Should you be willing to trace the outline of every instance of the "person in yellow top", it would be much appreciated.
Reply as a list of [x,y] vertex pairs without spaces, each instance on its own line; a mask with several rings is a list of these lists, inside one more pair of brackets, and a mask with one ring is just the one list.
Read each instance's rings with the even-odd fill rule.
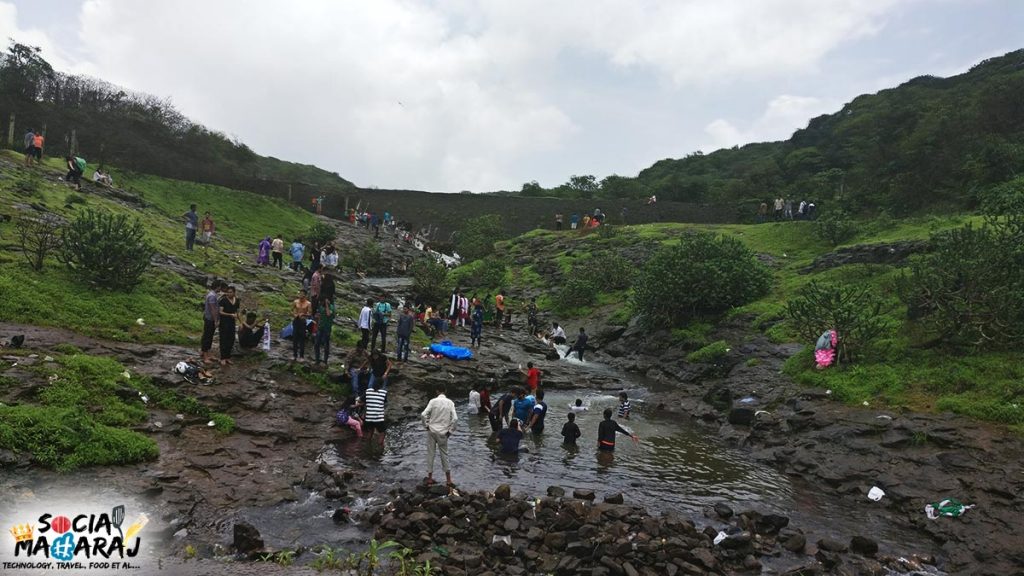
[[505,315],[505,298],[503,294],[504,290],[502,288],[495,297],[495,304],[496,312],[495,316],[496,322],[500,329],[504,321]]
[[279,233],[273,240],[271,244],[272,266],[277,266],[279,270],[283,269],[283,240]]
[[292,334],[293,346],[293,362],[301,358],[304,362],[304,357],[307,329],[306,322],[312,315],[312,305],[307,296],[306,291],[303,289],[298,292],[298,297],[292,302],[293,330]]
[[581,229],[585,230],[589,228],[589,225],[591,220],[591,216],[589,215],[584,215],[582,219],[581,225]]

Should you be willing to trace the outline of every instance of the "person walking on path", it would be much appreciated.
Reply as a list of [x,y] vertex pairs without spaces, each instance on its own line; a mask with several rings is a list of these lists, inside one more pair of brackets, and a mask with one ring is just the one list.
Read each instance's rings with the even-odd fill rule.
[[283,269],[283,254],[284,244],[280,233],[273,240],[271,244],[272,266],[276,266],[279,270]]
[[484,319],[484,312],[483,305],[478,302],[474,308],[471,320],[471,346],[479,348],[482,338],[482,331]]
[[635,443],[640,441],[638,436],[620,426],[616,421],[612,419],[613,412],[611,408],[606,408],[603,413],[604,420],[599,424],[598,431],[598,450],[610,452],[615,450],[615,443],[616,433],[621,433],[630,437]]
[[258,250],[256,262],[257,266],[267,266],[270,264],[271,236],[267,236],[258,243]]
[[441,467],[445,474],[448,487],[453,486],[448,455],[448,439],[455,430],[457,421],[457,415],[454,403],[445,396],[445,390],[443,385],[438,385],[437,390],[437,396],[428,403],[421,415],[421,419],[426,429],[427,435],[427,465],[428,471],[424,482],[429,485],[434,483],[433,472],[436,451],[440,451]]
[[496,323],[500,329],[504,321],[505,315],[505,300],[504,291],[502,288],[495,297],[495,319]]
[[190,204],[189,211],[182,215],[185,222],[185,242],[187,251],[193,251],[198,225],[199,222],[195,204]]
[[204,327],[201,339],[201,361],[205,364],[211,360],[211,353],[214,335],[220,320],[219,298],[219,294],[223,285],[221,281],[215,280],[211,285],[204,299]]
[[585,349],[587,344],[588,337],[583,326],[579,330],[579,334],[574,344],[566,353],[565,357],[568,358],[573,351],[576,351],[580,362],[583,362]]
[[555,231],[561,231],[563,227],[563,216],[561,212],[557,212],[555,215]]
[[403,362],[408,361],[410,350],[410,341],[414,326],[414,317],[410,308],[405,306],[402,313],[398,318],[396,330],[397,344],[396,357],[399,362]]
[[373,325],[371,335],[370,349],[374,350],[378,333],[381,338],[381,352],[386,351],[386,342],[388,325],[392,312],[392,306],[382,297],[373,309]]
[[293,301],[292,308],[292,312],[293,320],[292,325],[293,331],[292,335],[293,345],[293,361],[297,361],[301,358],[304,361],[307,327],[306,323],[312,314],[312,309],[311,302],[307,299],[307,295],[305,289],[300,289],[297,298]]
[[290,251],[293,261],[291,267],[294,271],[301,272],[303,267],[302,263],[305,251],[305,247],[301,238],[296,238],[292,245],[290,247]]
[[35,140],[36,134],[31,127],[24,136],[24,166],[30,166],[35,155]]
[[361,310],[358,321],[358,327],[362,336],[360,343],[364,349],[368,346],[370,339],[371,317],[372,314],[373,300],[368,298],[365,305]]
[[222,366],[231,364],[231,357],[236,339],[237,323],[239,314],[240,302],[236,296],[236,292],[234,286],[227,286],[224,295],[219,302],[220,328],[220,354],[221,358],[220,362]]

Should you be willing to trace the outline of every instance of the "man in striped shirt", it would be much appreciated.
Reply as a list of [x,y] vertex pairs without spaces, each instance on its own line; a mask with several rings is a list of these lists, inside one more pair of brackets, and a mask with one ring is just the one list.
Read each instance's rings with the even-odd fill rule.
[[630,419],[631,405],[628,399],[626,392],[621,392],[619,395],[619,399],[620,403],[618,409],[618,414],[617,414],[619,418]]
[[364,429],[368,430],[369,436],[372,440],[380,431],[380,441],[383,445],[384,438],[385,410],[385,405],[387,398],[387,390],[383,388],[383,383],[382,379],[376,379],[373,383],[372,387],[367,390],[365,396],[365,410]]

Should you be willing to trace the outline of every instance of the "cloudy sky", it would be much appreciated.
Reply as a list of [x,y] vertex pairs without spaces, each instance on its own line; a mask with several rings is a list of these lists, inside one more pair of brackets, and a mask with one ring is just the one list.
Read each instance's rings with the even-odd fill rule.
[[140,91],[170,98],[183,113],[211,128],[240,138],[257,152],[336,171],[359,185],[443,191],[517,189],[530,179],[552,187],[576,174],[633,175],[656,160],[757,141],[784,139],[812,117],[836,110],[858,94],[877,91],[922,74],[945,76],[962,72],[980,60],[1024,47],[1024,0],[288,0],[84,0],[0,0],[0,36],[39,46],[57,69],[91,75]]

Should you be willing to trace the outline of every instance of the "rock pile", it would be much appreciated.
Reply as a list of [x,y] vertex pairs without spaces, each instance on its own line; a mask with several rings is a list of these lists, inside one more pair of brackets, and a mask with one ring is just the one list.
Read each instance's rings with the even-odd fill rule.
[[[512,495],[509,485],[501,485],[492,493],[482,492],[462,494],[437,485],[417,488],[411,492],[395,490],[394,500],[381,509],[369,511],[364,519],[375,526],[378,540],[393,540],[413,550],[416,560],[442,567],[444,574],[481,576],[543,574],[601,576],[646,576],[760,573],[763,558],[794,567],[788,574],[886,574],[883,564],[873,558],[851,554],[846,543],[823,539],[815,547],[802,532],[788,528],[788,517],[751,511],[735,514],[724,504],[709,512],[721,529],[709,526],[700,531],[690,520],[671,514],[652,516],[641,508],[623,503],[622,494],[608,494],[599,502],[592,490],[575,490],[569,498],[561,487],[550,487],[546,497],[532,498],[522,494]],[[859,536],[854,539],[853,551],[873,556],[878,544]]]

